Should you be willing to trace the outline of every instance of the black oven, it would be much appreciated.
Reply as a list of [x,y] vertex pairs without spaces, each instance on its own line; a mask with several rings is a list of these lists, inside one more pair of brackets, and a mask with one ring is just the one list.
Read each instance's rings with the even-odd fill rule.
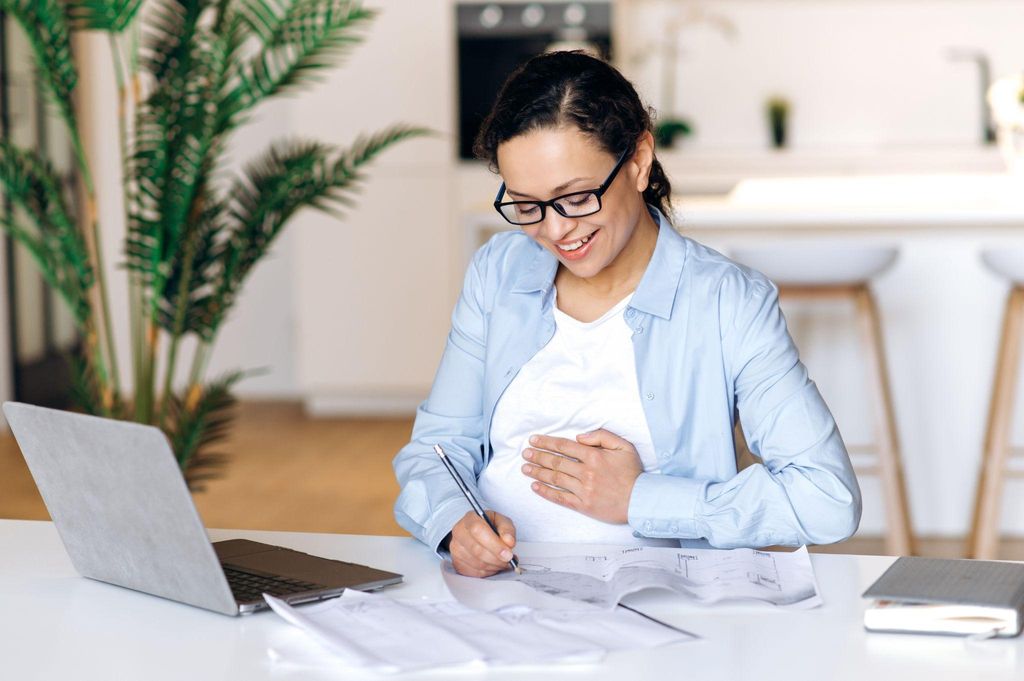
[[472,159],[472,144],[481,123],[491,107],[504,80],[514,68],[531,57],[552,49],[586,49],[606,59],[611,59],[611,1],[587,2],[466,2],[457,4],[459,151],[460,159]]

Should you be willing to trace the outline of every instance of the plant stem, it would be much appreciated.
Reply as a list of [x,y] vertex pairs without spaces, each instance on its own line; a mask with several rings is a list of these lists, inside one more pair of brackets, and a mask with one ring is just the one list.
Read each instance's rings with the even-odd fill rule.
[[[129,283],[129,306],[131,341],[131,352],[133,367],[133,390],[138,394],[142,376],[142,358],[144,328],[142,322],[141,280],[138,271],[130,270],[128,275]],[[118,116],[117,121],[121,155],[121,167],[127,171],[129,158],[128,138],[129,114],[127,100],[127,80],[120,42],[112,33],[109,37],[118,93]],[[127,226],[130,222],[131,186],[131,179],[128,172],[124,172],[122,179],[123,193],[123,210]],[[132,64],[133,81],[138,78],[134,73],[134,58],[130,57]],[[137,104],[137,99],[133,98],[132,112]],[[136,404],[136,417],[138,417],[138,408]]]
[[[193,235],[186,244],[184,254],[184,260],[177,295],[177,302],[167,363],[165,370],[164,386],[160,408],[159,424],[164,425],[173,387],[173,378],[176,365],[178,346],[183,332],[184,322],[189,300],[189,295],[192,273],[192,263],[196,243],[196,239]],[[199,201],[192,211],[193,215],[197,212]]]
[[100,397],[99,405],[91,405],[99,408],[99,413],[104,416],[109,416],[111,412],[110,406],[107,402],[106,394],[107,378],[102,351],[99,346],[95,324],[95,320],[90,316],[85,320],[83,327],[85,342],[85,354],[86,362],[92,366],[92,370],[103,393]]
[[151,423],[153,414],[155,362],[158,351],[160,335],[158,325],[155,319],[156,312],[153,310],[146,329],[145,340],[145,355],[142,370],[142,383],[136,394],[136,420],[140,422]]
[[95,267],[95,282],[90,290],[92,314],[100,320],[94,330],[97,336],[98,353],[102,356],[105,350],[107,359],[110,363],[109,375],[104,377],[103,394],[104,405],[107,409],[111,408],[120,392],[119,387],[119,380],[105,279],[95,194],[89,193],[86,197],[86,213],[89,226],[85,231],[86,251],[90,253],[90,259]]
[[191,411],[195,406],[201,396],[202,377],[205,372],[213,341],[213,336],[208,341],[200,340],[193,357],[193,363],[190,371],[189,386],[187,393],[185,406],[187,411]]

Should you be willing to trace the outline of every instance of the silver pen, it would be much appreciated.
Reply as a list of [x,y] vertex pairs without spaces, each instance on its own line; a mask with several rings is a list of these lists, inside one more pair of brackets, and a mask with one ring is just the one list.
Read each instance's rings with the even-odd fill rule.
[[[477,515],[483,519],[497,536],[500,538],[500,534],[493,522],[486,514],[483,508],[443,450],[439,444],[435,444],[433,448],[452,477]],[[517,559],[513,556],[509,563],[510,567],[518,574],[521,574],[523,570],[519,566]]]

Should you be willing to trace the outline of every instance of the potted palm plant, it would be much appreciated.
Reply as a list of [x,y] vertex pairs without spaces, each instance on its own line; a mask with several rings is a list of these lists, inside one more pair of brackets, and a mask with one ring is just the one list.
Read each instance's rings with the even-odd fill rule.
[[[68,305],[83,342],[73,363],[75,401],[88,413],[154,424],[166,431],[183,471],[193,483],[214,460],[207,447],[225,435],[230,424],[233,386],[246,374],[242,370],[211,379],[205,375],[211,350],[245,280],[292,217],[305,206],[334,212],[349,202],[365,164],[394,143],[427,131],[400,124],[361,138],[346,149],[304,139],[274,143],[238,172],[225,166],[225,142],[261,102],[306,87],[356,43],[375,14],[356,0],[61,0],[0,0],[0,10],[13,17],[27,33],[41,80],[69,134],[82,187],[82,210],[76,215],[50,164],[37,152],[0,140],[0,188],[19,210],[1,219],[2,227],[31,253],[45,279]],[[129,286],[132,372],[130,384],[119,373],[97,216],[96,195],[73,104],[78,76],[71,49],[71,33],[82,30],[107,32],[119,91],[118,125],[125,182],[124,207],[128,228],[123,258]],[[174,384],[180,364],[190,363],[186,385]],[[194,337],[190,358],[183,356],[183,339]]]

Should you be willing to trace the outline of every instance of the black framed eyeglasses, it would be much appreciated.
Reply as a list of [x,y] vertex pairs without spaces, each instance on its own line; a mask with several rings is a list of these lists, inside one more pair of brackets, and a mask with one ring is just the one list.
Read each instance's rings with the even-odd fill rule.
[[547,206],[551,207],[562,216],[570,218],[585,217],[599,212],[602,207],[602,196],[609,188],[629,154],[629,147],[621,155],[604,182],[596,189],[574,192],[556,197],[546,201],[513,201],[501,202],[506,190],[505,182],[502,183],[493,204],[496,210],[510,223],[519,226],[541,223],[545,218]]

